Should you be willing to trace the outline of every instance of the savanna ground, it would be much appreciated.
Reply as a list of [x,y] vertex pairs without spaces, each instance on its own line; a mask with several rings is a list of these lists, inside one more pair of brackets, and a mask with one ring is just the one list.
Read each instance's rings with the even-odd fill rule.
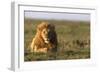
[[[90,24],[89,22],[81,21],[69,21],[65,20],[67,21],[61,20],[43,20],[37,19],[39,20],[33,19],[25,19],[24,22],[24,49],[25,47],[24,52],[24,60],[27,61],[35,61],[50,60],[61,60],[76,59],[86,59],[90,58]],[[57,53],[49,53],[45,54],[41,53],[29,53],[27,49],[28,49],[28,47],[30,44],[32,40],[32,39],[36,33],[36,28],[37,24],[41,23],[43,21],[47,21],[55,25],[56,33],[57,33],[58,43],[58,49]]]

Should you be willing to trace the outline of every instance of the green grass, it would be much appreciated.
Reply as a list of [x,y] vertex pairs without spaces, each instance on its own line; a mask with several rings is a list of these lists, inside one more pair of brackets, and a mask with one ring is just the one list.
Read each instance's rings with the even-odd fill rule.
[[[89,22],[81,21],[71,21],[55,20],[43,20],[37,19],[39,20],[33,19],[35,20],[31,19],[25,19],[24,24],[24,51],[25,49],[24,60],[27,61],[35,61],[50,60],[60,60],[75,59],[85,59],[90,58],[90,24]],[[32,40],[32,39],[36,33],[36,28],[37,24],[41,23],[41,21],[47,21],[55,25],[56,33],[57,33],[58,43],[58,49],[57,53],[49,53],[45,54],[41,53],[28,53],[26,54],[28,47],[30,44]]]

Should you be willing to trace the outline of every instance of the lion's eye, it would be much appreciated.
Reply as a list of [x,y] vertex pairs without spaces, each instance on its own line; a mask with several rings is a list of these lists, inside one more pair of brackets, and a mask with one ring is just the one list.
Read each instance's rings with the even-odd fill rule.
[[44,34],[46,34],[46,31],[43,31]]
[[45,30],[41,31],[44,33],[45,33]]
[[45,33],[46,33],[46,31],[42,32]]

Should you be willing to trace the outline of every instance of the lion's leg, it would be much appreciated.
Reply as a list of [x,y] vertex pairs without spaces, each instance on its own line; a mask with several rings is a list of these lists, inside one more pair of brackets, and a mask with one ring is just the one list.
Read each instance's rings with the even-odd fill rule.
[[34,48],[34,52],[39,53],[47,53],[47,48],[38,48],[36,45]]
[[33,52],[34,50],[34,37],[30,46],[30,52]]

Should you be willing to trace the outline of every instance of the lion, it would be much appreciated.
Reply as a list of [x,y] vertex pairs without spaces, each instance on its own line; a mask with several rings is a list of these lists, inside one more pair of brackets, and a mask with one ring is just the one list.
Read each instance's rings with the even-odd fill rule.
[[56,52],[57,50],[57,42],[58,44],[57,39],[57,35],[55,30],[55,26],[54,25],[47,22],[41,22],[37,27],[36,34],[32,41],[30,46],[31,52],[40,52],[38,53],[42,52],[40,53],[46,53],[50,51],[51,52]]

